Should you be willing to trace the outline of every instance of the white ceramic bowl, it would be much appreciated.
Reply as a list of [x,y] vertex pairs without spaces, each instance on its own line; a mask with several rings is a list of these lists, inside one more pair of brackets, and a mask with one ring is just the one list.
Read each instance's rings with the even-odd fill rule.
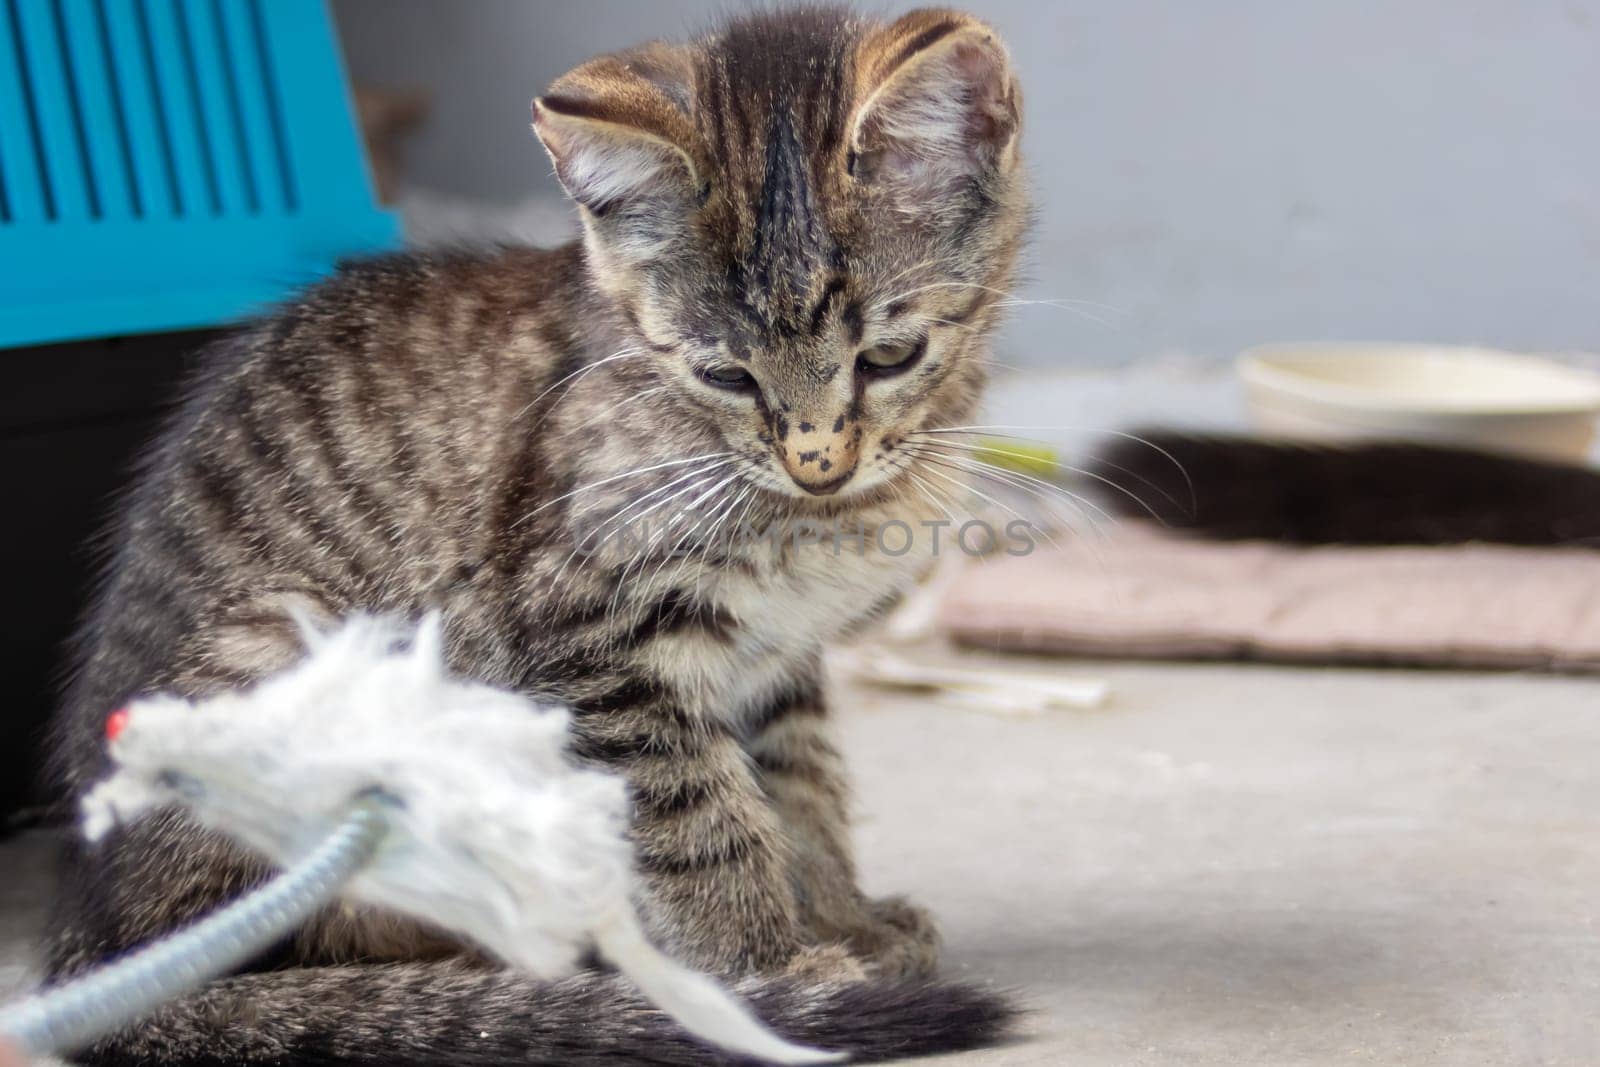
[[1251,413],[1262,433],[1273,436],[1333,442],[1380,439],[1444,443],[1570,462],[1584,462],[1594,439],[1596,414],[1600,412],[1600,375],[1541,358],[1482,348],[1386,343],[1298,343],[1255,347],[1240,355],[1237,365]]

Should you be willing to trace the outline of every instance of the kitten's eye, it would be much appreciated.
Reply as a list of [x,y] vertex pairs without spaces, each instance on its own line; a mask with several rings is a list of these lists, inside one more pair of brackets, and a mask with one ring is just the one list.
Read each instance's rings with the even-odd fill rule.
[[872,378],[887,378],[903,373],[915,365],[925,353],[927,341],[923,338],[913,342],[878,345],[858,353],[856,361],[858,373]]
[[747,392],[756,390],[756,380],[746,371],[737,367],[698,367],[695,372],[702,381],[716,388],[732,391]]

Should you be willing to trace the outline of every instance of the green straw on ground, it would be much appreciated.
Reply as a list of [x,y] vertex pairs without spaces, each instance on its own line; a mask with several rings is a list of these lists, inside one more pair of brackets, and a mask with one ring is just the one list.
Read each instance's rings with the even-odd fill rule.
[[1059,474],[1061,462],[1058,451],[1045,443],[979,437],[972,449],[974,458],[1001,468],[1038,477],[1053,478]]

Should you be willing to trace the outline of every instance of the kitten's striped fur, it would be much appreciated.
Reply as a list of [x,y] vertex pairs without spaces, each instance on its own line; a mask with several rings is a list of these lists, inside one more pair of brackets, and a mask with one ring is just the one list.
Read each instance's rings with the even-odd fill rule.
[[[936,501],[916,491],[903,433],[969,421],[985,377],[986,339],[1009,281],[1028,210],[1015,153],[1020,101],[1001,43],[983,23],[953,11],[918,11],[887,25],[821,8],[749,17],[688,45],[656,44],[585,63],[535,103],[535,126],[584,219],[582,245],[471,256],[401,256],[355,266],[217,348],[127,502],[106,587],[82,632],[81,666],[58,726],[61,771],[74,792],[103,772],[102,719],[134,693],[244,685],[298,654],[290,613],[445,612],[453,668],[476,679],[566,700],[576,709],[576,755],[624,773],[633,788],[644,907],[658,939],[692,963],[730,977],[784,1033],[871,1059],[964,1046],[993,1038],[1009,1013],[994,995],[933,979],[938,941],[927,915],[901,900],[867,900],[855,885],[839,757],[826,735],[818,649],[881,609],[912,578],[920,556],[729,543],[708,532],[834,516],[865,525],[943,516]],[[599,971],[536,987],[411,923],[341,908],[328,912],[263,962],[91,1051],[101,1063],[486,1063],[711,1062],[710,1057]],[[65,975],[189,920],[263,877],[262,865],[172,814],[70,856],[51,952],[52,972]],[[574,552],[584,529],[677,515],[690,504],[708,519],[676,522],[643,546],[614,540]],[[912,355],[900,373],[857,370],[857,353],[880,345]],[[743,371],[754,380],[729,390],[696,375]]]

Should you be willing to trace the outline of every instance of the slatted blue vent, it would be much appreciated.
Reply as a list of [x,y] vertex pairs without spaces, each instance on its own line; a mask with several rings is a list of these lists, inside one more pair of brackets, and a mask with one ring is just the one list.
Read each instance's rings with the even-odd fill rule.
[[324,273],[341,257],[393,247],[399,235],[396,220],[375,206],[328,12],[320,0],[0,0],[0,346],[210,325],[249,314]]

